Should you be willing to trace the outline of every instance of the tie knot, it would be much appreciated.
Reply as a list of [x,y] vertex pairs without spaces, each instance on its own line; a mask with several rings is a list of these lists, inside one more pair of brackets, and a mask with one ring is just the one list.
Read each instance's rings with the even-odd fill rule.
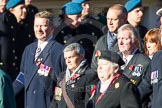
[[37,53],[41,52],[41,48],[39,46],[36,50],[36,54]]

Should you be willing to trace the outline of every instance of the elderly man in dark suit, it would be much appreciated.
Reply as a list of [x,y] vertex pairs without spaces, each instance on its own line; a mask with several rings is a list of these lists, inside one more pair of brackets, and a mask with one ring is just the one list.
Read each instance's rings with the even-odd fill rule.
[[146,73],[146,71],[148,67],[150,60],[147,56],[140,52],[138,48],[140,40],[139,38],[139,34],[137,30],[131,25],[130,24],[126,24],[122,26],[118,29],[118,35],[117,37],[118,41],[119,53],[121,53],[121,55],[124,61],[125,61],[125,65],[122,66],[122,70],[123,68],[124,70],[123,74],[127,76],[134,84],[138,86],[142,79],[142,78]]
[[57,42],[53,40],[53,36],[52,34],[54,29],[53,18],[53,14],[47,11],[43,11],[38,13],[35,15],[34,25],[34,29],[37,40],[37,41],[30,44],[26,47],[23,53],[20,69],[20,72],[13,84],[15,95],[24,87],[25,89],[25,108],[48,108],[53,94],[55,83],[56,83],[58,74],[64,70],[65,68],[64,61],[62,57],[62,54],[63,46]]

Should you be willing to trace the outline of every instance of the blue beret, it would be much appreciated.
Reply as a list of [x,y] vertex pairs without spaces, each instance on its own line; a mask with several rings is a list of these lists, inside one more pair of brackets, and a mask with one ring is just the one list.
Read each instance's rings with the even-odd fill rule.
[[14,7],[20,4],[24,4],[26,2],[23,0],[9,0],[6,6],[6,9],[9,9]]
[[79,3],[80,3],[80,4],[84,2],[88,1],[90,0],[72,0],[72,2]]
[[127,11],[128,12],[129,12],[136,8],[137,7],[142,6],[142,1],[140,0],[130,0],[125,3],[125,7]]
[[69,2],[67,3],[66,4],[62,6],[62,10],[64,14],[72,15],[76,14],[80,14],[82,11],[82,7],[79,3]]
[[98,59],[104,59],[110,61],[119,65],[120,66],[124,65],[125,63],[121,57],[120,56],[120,55],[115,52],[111,51],[101,50],[97,50],[95,54],[96,57],[98,57]]

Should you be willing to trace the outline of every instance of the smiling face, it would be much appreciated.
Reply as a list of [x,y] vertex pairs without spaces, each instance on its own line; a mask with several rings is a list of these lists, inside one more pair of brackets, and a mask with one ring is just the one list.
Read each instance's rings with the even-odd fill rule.
[[51,32],[52,33],[54,28],[53,25],[50,24],[48,19],[47,18],[43,18],[35,17],[34,24],[34,30],[36,38],[41,41],[45,41],[51,36]]
[[14,7],[9,9],[11,13],[13,13],[15,16],[17,20],[17,22],[21,22],[20,21],[26,18],[27,12],[26,8],[24,4],[20,4]]
[[156,46],[157,48],[157,44],[154,42],[150,42],[149,40],[146,44],[147,49],[148,53],[148,55],[152,56],[157,50]]
[[65,62],[67,66],[71,73],[72,72],[79,66],[79,65],[83,59],[83,56],[79,55],[81,56],[77,55],[77,54],[73,49],[72,51],[68,51],[64,52],[64,54]]

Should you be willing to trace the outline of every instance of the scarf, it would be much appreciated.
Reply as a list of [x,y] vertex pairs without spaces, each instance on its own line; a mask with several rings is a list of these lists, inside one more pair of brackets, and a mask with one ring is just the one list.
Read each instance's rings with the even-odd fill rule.
[[80,75],[81,73],[82,75],[85,70],[84,66],[85,68],[85,64],[87,64],[87,60],[85,58],[74,71],[71,75],[70,72],[70,71],[67,67],[66,72],[65,78],[67,78],[65,80],[66,82],[69,81],[70,77],[71,77],[75,74],[79,74]]

